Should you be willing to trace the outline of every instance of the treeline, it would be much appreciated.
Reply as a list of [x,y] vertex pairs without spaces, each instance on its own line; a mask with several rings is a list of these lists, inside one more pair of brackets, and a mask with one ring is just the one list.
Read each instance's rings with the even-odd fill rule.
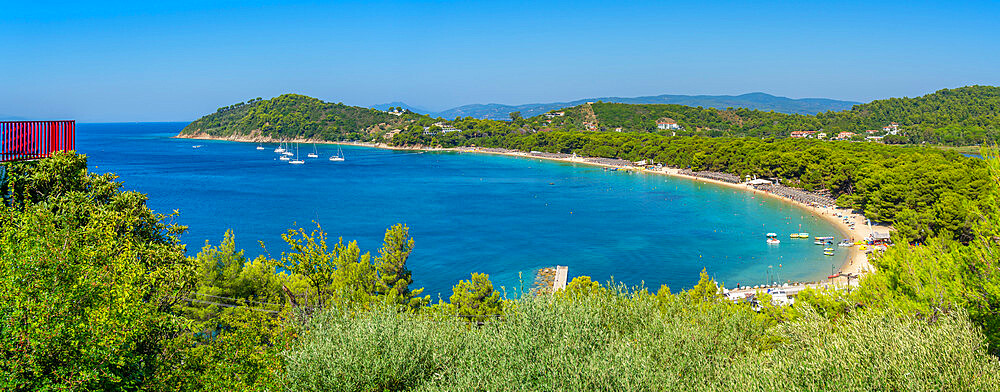
[[[446,121],[460,129],[472,129],[464,124],[471,122],[477,126],[526,132],[549,131],[600,131],[647,132],[685,136],[787,137],[794,131],[824,131],[830,138],[843,131],[857,133],[856,140],[863,140],[867,130],[874,130],[887,144],[908,144],[975,145],[1000,142],[1000,87],[970,86],[954,89],[947,89],[916,98],[894,98],[857,105],[850,110],[812,115],[787,114],[740,108],[708,108],[669,104],[629,104],[597,102],[560,110],[562,116],[537,116],[526,119],[514,112],[510,122],[464,118],[449,120],[403,111],[400,116],[373,109],[330,103],[301,95],[287,94],[267,100],[257,98],[220,109],[191,123],[182,130],[182,135],[202,132],[215,136],[247,135],[259,130],[263,135],[279,138],[316,138],[326,140],[373,140],[393,129],[404,129],[418,125],[426,131],[434,122]],[[665,131],[657,129],[657,121],[666,118],[676,121],[682,129]],[[900,131],[896,134],[886,134],[881,129],[893,122],[899,123]]]
[[[1000,274],[996,239],[1000,219],[995,203],[976,212],[975,239],[965,246],[935,238],[925,247],[895,247],[874,261],[879,268],[853,292],[806,290],[792,307],[772,306],[769,295],[759,292],[756,303],[730,303],[704,270],[695,287],[675,293],[665,286],[655,290],[600,285],[586,277],[575,278],[562,292],[515,299],[502,298],[484,274],[457,283],[447,301],[433,302],[417,288],[405,261],[416,247],[405,226],[392,226],[376,254],[362,253],[355,243],[331,242],[323,231],[289,230],[283,237],[289,247],[277,257],[246,258],[228,232],[218,247],[207,244],[196,257],[186,257],[177,237],[184,229],[146,207],[144,194],[123,191],[113,175],[88,174],[83,156],[61,153],[48,160],[6,165],[10,175],[0,215],[0,349],[0,388],[7,390],[238,390],[341,391],[426,390],[661,390],[665,384],[684,390],[990,390],[1000,382],[1000,363],[994,355],[1000,342]],[[993,160],[990,181],[1000,181],[1000,163]],[[984,197],[997,201],[995,185]]]
[[850,110],[809,115],[786,114],[738,108],[708,108],[663,104],[628,104],[596,102],[562,110],[566,115],[553,117],[539,116],[531,118],[530,122],[535,129],[549,129],[570,131],[587,130],[586,123],[590,122],[603,131],[621,130],[626,131],[659,132],[655,123],[660,119],[667,118],[675,120],[683,129],[671,132],[681,135],[720,136],[788,137],[792,131],[824,131],[831,137],[840,132],[851,132],[867,136],[866,130],[876,130],[875,135],[883,135],[882,129],[895,121],[900,127],[899,135],[886,135],[884,142],[894,144],[910,144],[927,143],[947,145],[975,145],[1000,142],[1000,87],[986,86],[970,86],[953,89],[946,89],[916,98],[893,98],[857,105]]
[[416,132],[397,135],[393,142],[399,144],[494,147],[520,150],[571,153],[591,157],[617,158],[633,161],[644,160],[697,171],[712,171],[779,179],[782,184],[814,191],[829,191],[839,206],[857,209],[873,220],[893,224],[902,242],[922,242],[935,235],[967,242],[972,238],[972,208],[983,202],[980,196],[987,193],[993,185],[988,179],[984,160],[963,157],[956,153],[927,148],[889,146],[869,143],[829,142],[803,139],[672,137],[648,133],[588,132],[554,132],[520,133],[512,130],[508,128],[477,126],[472,130],[441,135],[428,135]]
[[194,121],[181,131],[182,135],[202,132],[214,136],[247,135],[259,131],[262,135],[280,139],[299,138],[316,138],[324,140],[370,140],[374,136],[396,127],[403,127],[420,120],[425,123],[430,119],[411,112],[400,115],[394,115],[380,110],[351,106],[340,103],[330,103],[306,96],[294,94],[286,94],[267,100],[254,99],[244,104],[232,105]]

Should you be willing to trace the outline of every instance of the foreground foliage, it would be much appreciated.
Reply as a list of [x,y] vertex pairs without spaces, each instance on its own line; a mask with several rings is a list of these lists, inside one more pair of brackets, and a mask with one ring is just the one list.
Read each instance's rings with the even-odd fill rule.
[[600,390],[623,391],[688,390],[969,390],[992,389],[1000,380],[1000,362],[985,354],[982,337],[966,319],[957,314],[929,322],[905,315],[864,311],[834,322],[803,306],[796,320],[776,325],[747,306],[718,302],[697,302],[685,296],[604,290],[584,296],[540,296],[513,301],[502,320],[475,327],[453,319],[378,310],[358,316],[331,311],[312,319],[299,348],[289,353],[286,372],[289,391],[370,391],[393,390],[445,391],[464,390]]
[[1000,338],[1000,266],[998,262],[1000,161],[990,157],[981,168],[988,171],[979,198],[969,197],[969,240],[963,243],[942,235],[930,237],[924,247],[895,246],[874,260],[878,269],[854,292],[807,290],[793,307],[773,306],[761,292],[758,306],[724,300],[706,270],[695,287],[678,293],[602,286],[586,277],[576,278],[559,293],[516,299],[503,298],[483,273],[456,283],[449,301],[432,304],[420,289],[410,289],[414,277],[405,264],[416,245],[404,224],[388,228],[378,254],[362,253],[355,242],[329,241],[322,228],[289,230],[283,237],[289,248],[277,257],[247,258],[228,232],[217,247],[206,243],[196,257],[187,257],[177,238],[184,229],[145,206],[145,195],[123,191],[114,176],[88,174],[84,156],[61,154],[39,162],[7,165],[10,177],[0,212],[0,388],[7,390],[338,390],[361,391],[404,390],[993,390],[1000,382],[1000,363],[995,356]]

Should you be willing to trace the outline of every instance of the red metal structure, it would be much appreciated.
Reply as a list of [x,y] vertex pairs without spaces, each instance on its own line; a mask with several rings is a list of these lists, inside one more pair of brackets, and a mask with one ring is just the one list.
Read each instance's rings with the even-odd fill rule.
[[0,162],[31,160],[49,157],[56,151],[75,150],[75,121],[70,120],[66,121],[0,121]]

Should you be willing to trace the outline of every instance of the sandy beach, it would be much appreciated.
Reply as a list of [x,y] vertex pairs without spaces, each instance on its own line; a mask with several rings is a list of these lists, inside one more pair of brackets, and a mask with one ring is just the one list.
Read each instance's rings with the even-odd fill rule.
[[[360,142],[336,142],[301,138],[288,140],[284,142],[349,145],[396,150],[432,151],[487,154],[536,159],[622,169],[662,175],[718,185],[778,199],[791,204],[833,224],[840,232],[838,237],[850,239],[852,243],[859,240],[868,238],[871,232],[864,216],[846,208],[819,207],[810,205],[776,194],[755,189],[745,184],[737,184],[681,173],[679,169],[665,167],[660,170],[645,169],[631,166],[623,168],[619,166],[588,161],[586,157],[554,157],[538,156],[525,152],[487,150],[475,147],[442,148],[418,146],[406,147],[393,146],[382,143]],[[866,252],[857,245],[852,245],[849,249],[850,254],[839,270],[840,274],[860,276],[873,271],[874,267],[869,262]],[[221,137],[215,137],[203,134],[179,135],[174,138],[231,141],[253,143],[278,143],[279,140],[260,135],[252,135]],[[844,276],[825,281],[836,286],[846,285],[847,280]],[[892,228],[873,224],[870,229],[879,233],[888,233]],[[857,285],[858,279],[851,278],[851,286]],[[837,215],[839,214],[853,224],[853,227]]]

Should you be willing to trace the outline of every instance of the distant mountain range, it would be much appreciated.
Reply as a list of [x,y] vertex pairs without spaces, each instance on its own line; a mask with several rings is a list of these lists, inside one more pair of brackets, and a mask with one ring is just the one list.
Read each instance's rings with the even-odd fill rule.
[[829,111],[839,111],[851,109],[857,102],[818,98],[795,99],[758,92],[740,95],[662,95],[627,98],[613,97],[590,98],[566,102],[540,103],[517,105],[493,104],[475,104],[465,105],[439,112],[435,112],[413,107],[401,102],[396,102],[371,106],[373,108],[383,110],[390,107],[403,107],[415,112],[448,119],[459,117],[468,117],[501,120],[509,119],[510,112],[519,111],[524,118],[534,116],[558,109],[576,106],[588,102],[607,102],[637,104],[675,104],[723,109],[731,107],[737,107],[790,114],[813,114]]

